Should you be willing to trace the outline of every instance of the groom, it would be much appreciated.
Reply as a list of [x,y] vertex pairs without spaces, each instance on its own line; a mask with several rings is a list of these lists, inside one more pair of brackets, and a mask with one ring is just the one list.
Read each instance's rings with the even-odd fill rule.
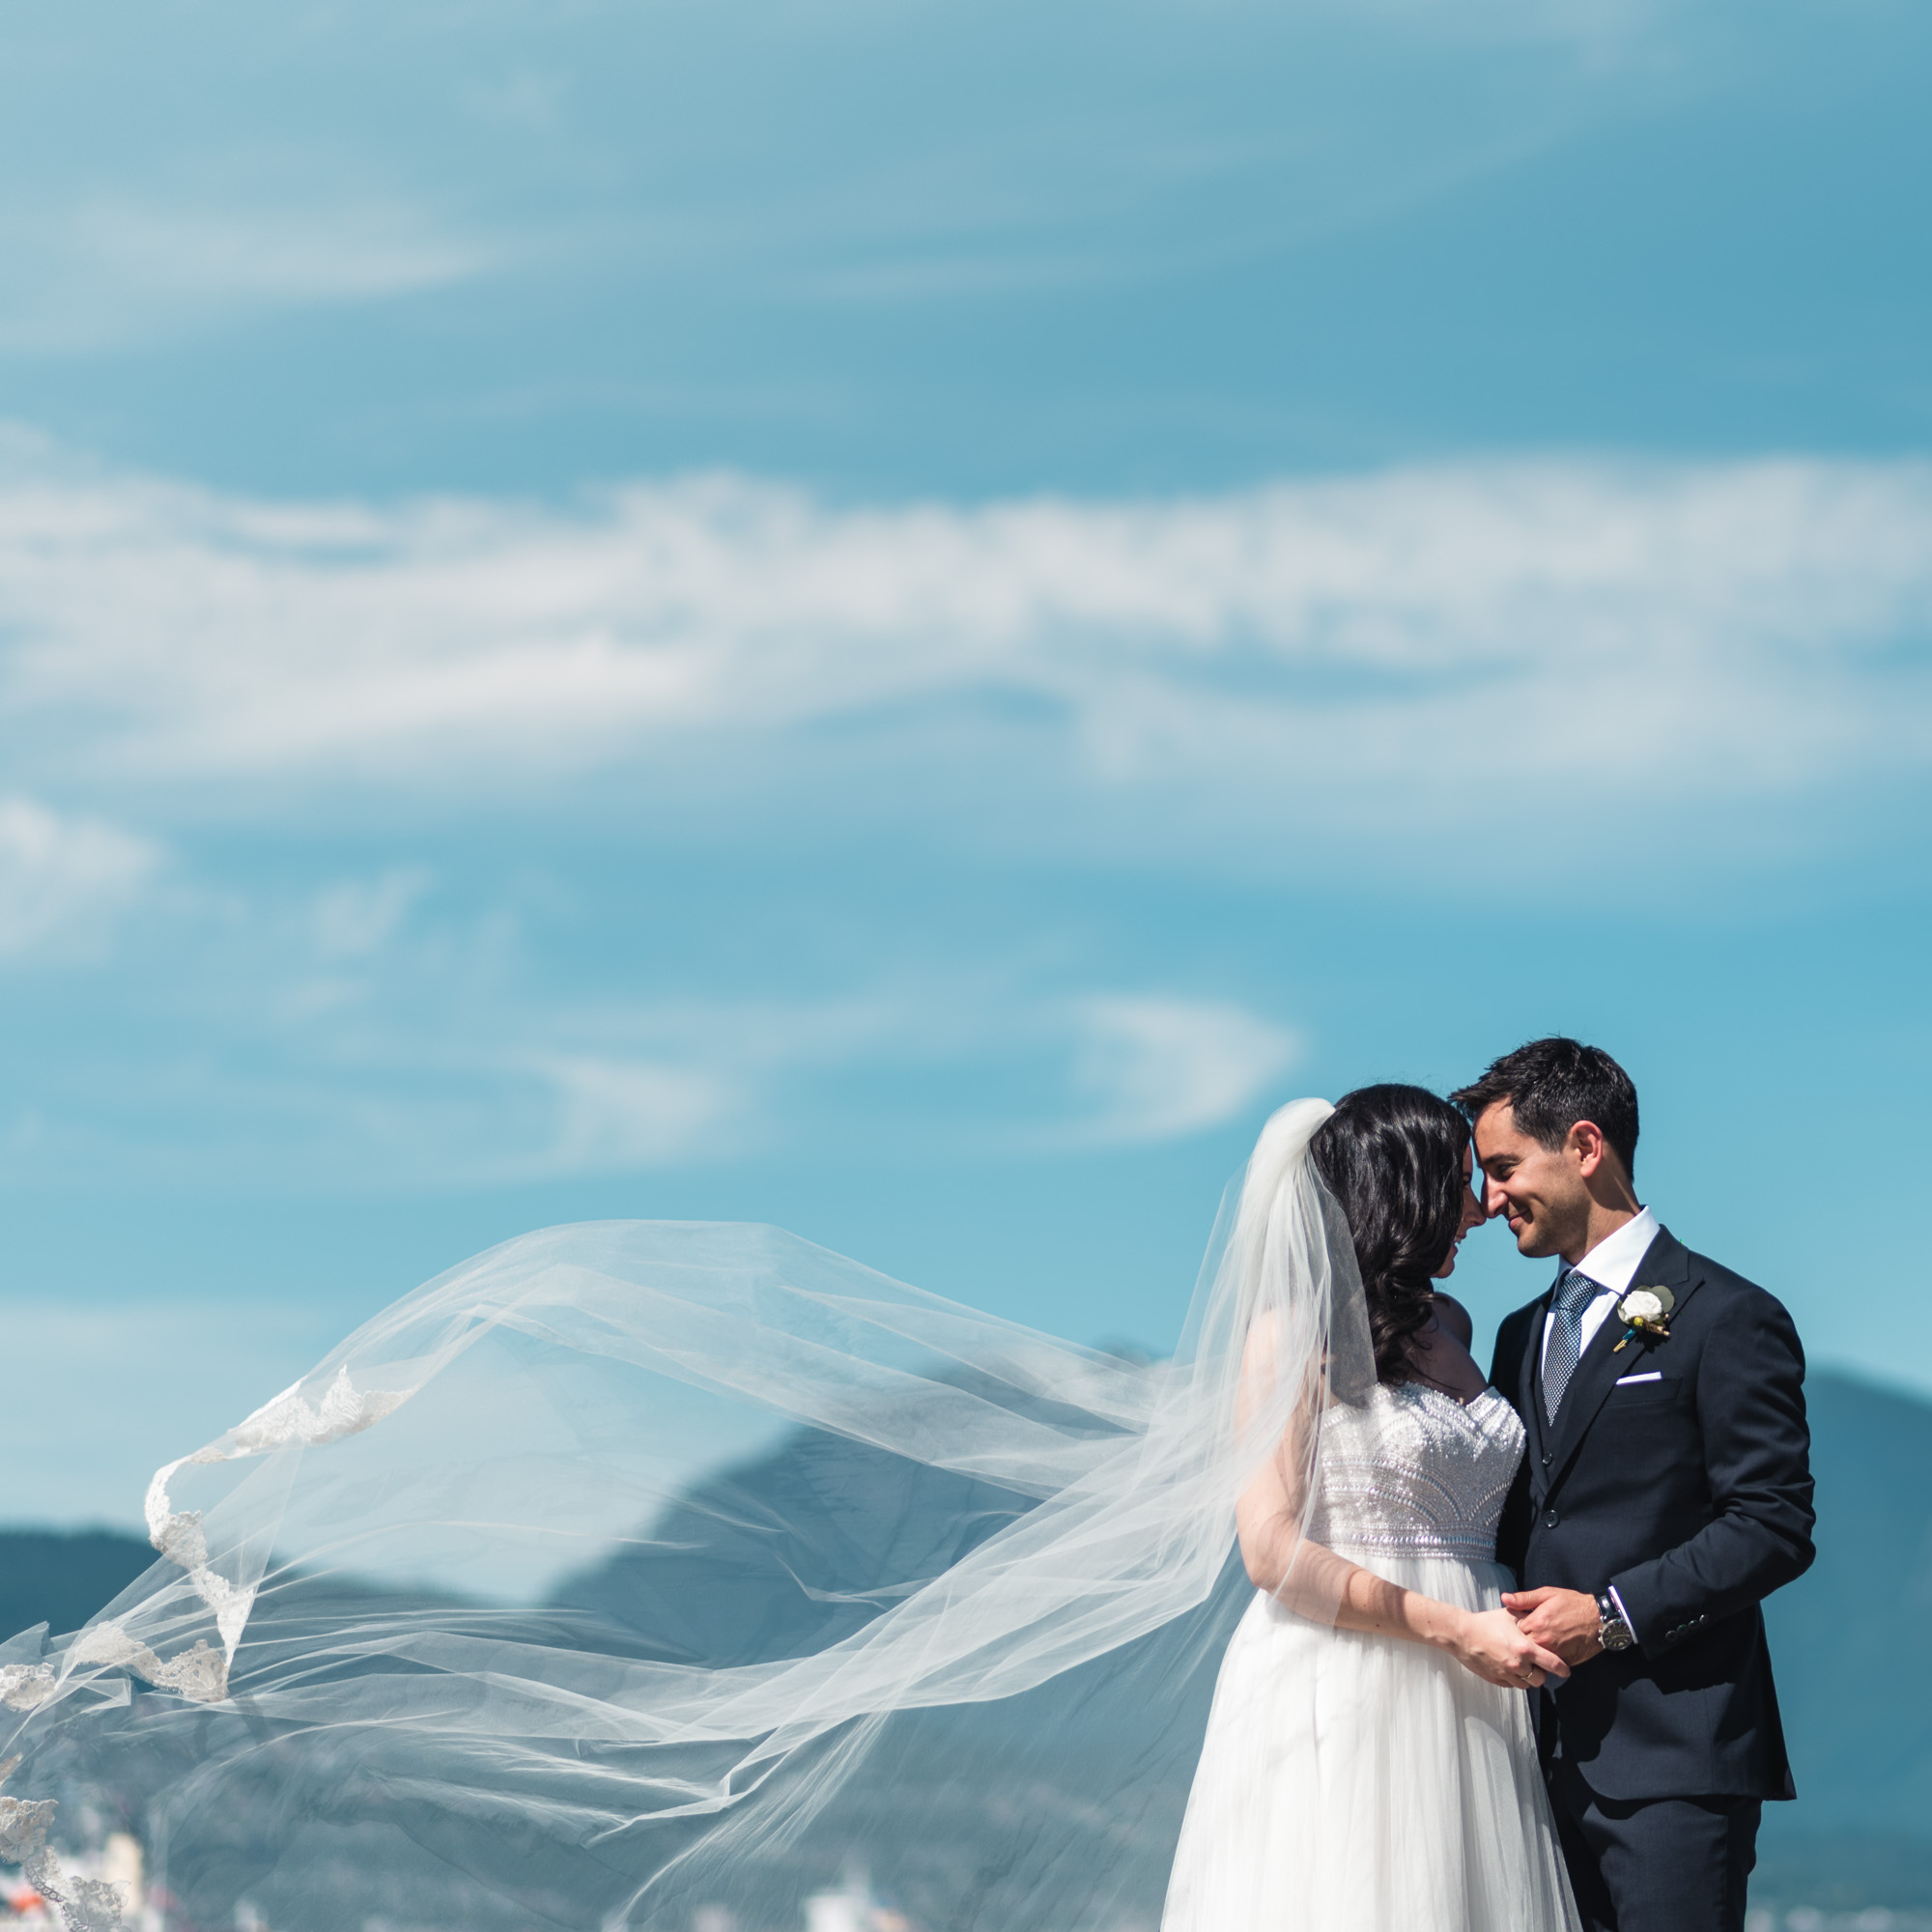
[[1800,1342],[1785,1308],[1761,1289],[1678,1242],[1633,1191],[1638,1114],[1634,1085],[1606,1052],[1565,1038],[1544,1038],[1505,1056],[1453,1098],[1470,1117],[1489,1215],[1505,1217],[1523,1256],[1558,1259],[1553,1286],[1500,1325],[1491,1378],[1522,1417],[1529,1448],[1498,1530],[1498,1555],[1524,1586],[1502,1600],[1524,1630],[1574,1666],[1568,1682],[1534,1694],[1544,1770],[1580,1914],[1591,1932],[1741,1932],[1762,1801],[1794,1798],[1759,1603],[1811,1564],[1813,1514]]

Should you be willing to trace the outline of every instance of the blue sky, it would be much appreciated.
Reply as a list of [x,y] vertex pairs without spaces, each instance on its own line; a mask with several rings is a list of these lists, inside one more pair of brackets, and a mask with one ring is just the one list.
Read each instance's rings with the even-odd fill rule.
[[[144,1476],[290,1381],[351,1322],[469,1251],[544,1221],[626,1214],[774,1219],[904,1277],[1082,1339],[1170,1340],[1223,1181],[1274,1101],[1389,1076],[1451,1085],[1524,1036],[1560,1027],[1616,1050],[1645,1096],[1642,1187],[1676,1230],[1785,1295],[1818,1357],[1932,1392],[1918,1277],[1932,699],[1932,260],[1924,245],[1926,17],[1908,6],[1065,4],[675,5],[16,9],[0,34],[0,1290],[21,1374],[1,1433],[12,1520],[135,1520]],[[1487,1230],[1461,1277],[1484,1325],[1543,1283]]]

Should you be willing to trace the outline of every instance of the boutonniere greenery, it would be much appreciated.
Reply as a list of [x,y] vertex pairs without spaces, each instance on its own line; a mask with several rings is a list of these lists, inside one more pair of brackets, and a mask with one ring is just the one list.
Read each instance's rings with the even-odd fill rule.
[[1636,1336],[1641,1335],[1662,1340],[1669,1337],[1668,1318],[1675,1305],[1674,1295],[1668,1287],[1633,1288],[1616,1305],[1615,1318],[1626,1325],[1626,1333],[1611,1351],[1619,1352]]

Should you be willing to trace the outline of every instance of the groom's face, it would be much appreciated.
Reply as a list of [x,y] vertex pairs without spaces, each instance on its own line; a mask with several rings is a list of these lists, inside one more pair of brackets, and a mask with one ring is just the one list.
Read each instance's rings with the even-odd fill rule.
[[1476,1120],[1473,1133],[1476,1154],[1484,1175],[1484,1206],[1490,1216],[1505,1216],[1521,1255],[1541,1259],[1566,1252],[1589,1219],[1590,1195],[1575,1151],[1568,1144],[1556,1149],[1546,1148],[1517,1127],[1510,1103],[1503,1101],[1491,1106]]

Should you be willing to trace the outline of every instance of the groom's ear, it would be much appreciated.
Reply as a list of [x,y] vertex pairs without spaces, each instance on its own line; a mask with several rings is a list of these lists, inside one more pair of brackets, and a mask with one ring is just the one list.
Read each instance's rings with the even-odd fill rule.
[[1605,1159],[1621,1167],[1602,1131],[1593,1122],[1579,1121],[1572,1125],[1566,1138],[1566,1151],[1577,1162],[1579,1174],[1587,1179],[1599,1173]]

